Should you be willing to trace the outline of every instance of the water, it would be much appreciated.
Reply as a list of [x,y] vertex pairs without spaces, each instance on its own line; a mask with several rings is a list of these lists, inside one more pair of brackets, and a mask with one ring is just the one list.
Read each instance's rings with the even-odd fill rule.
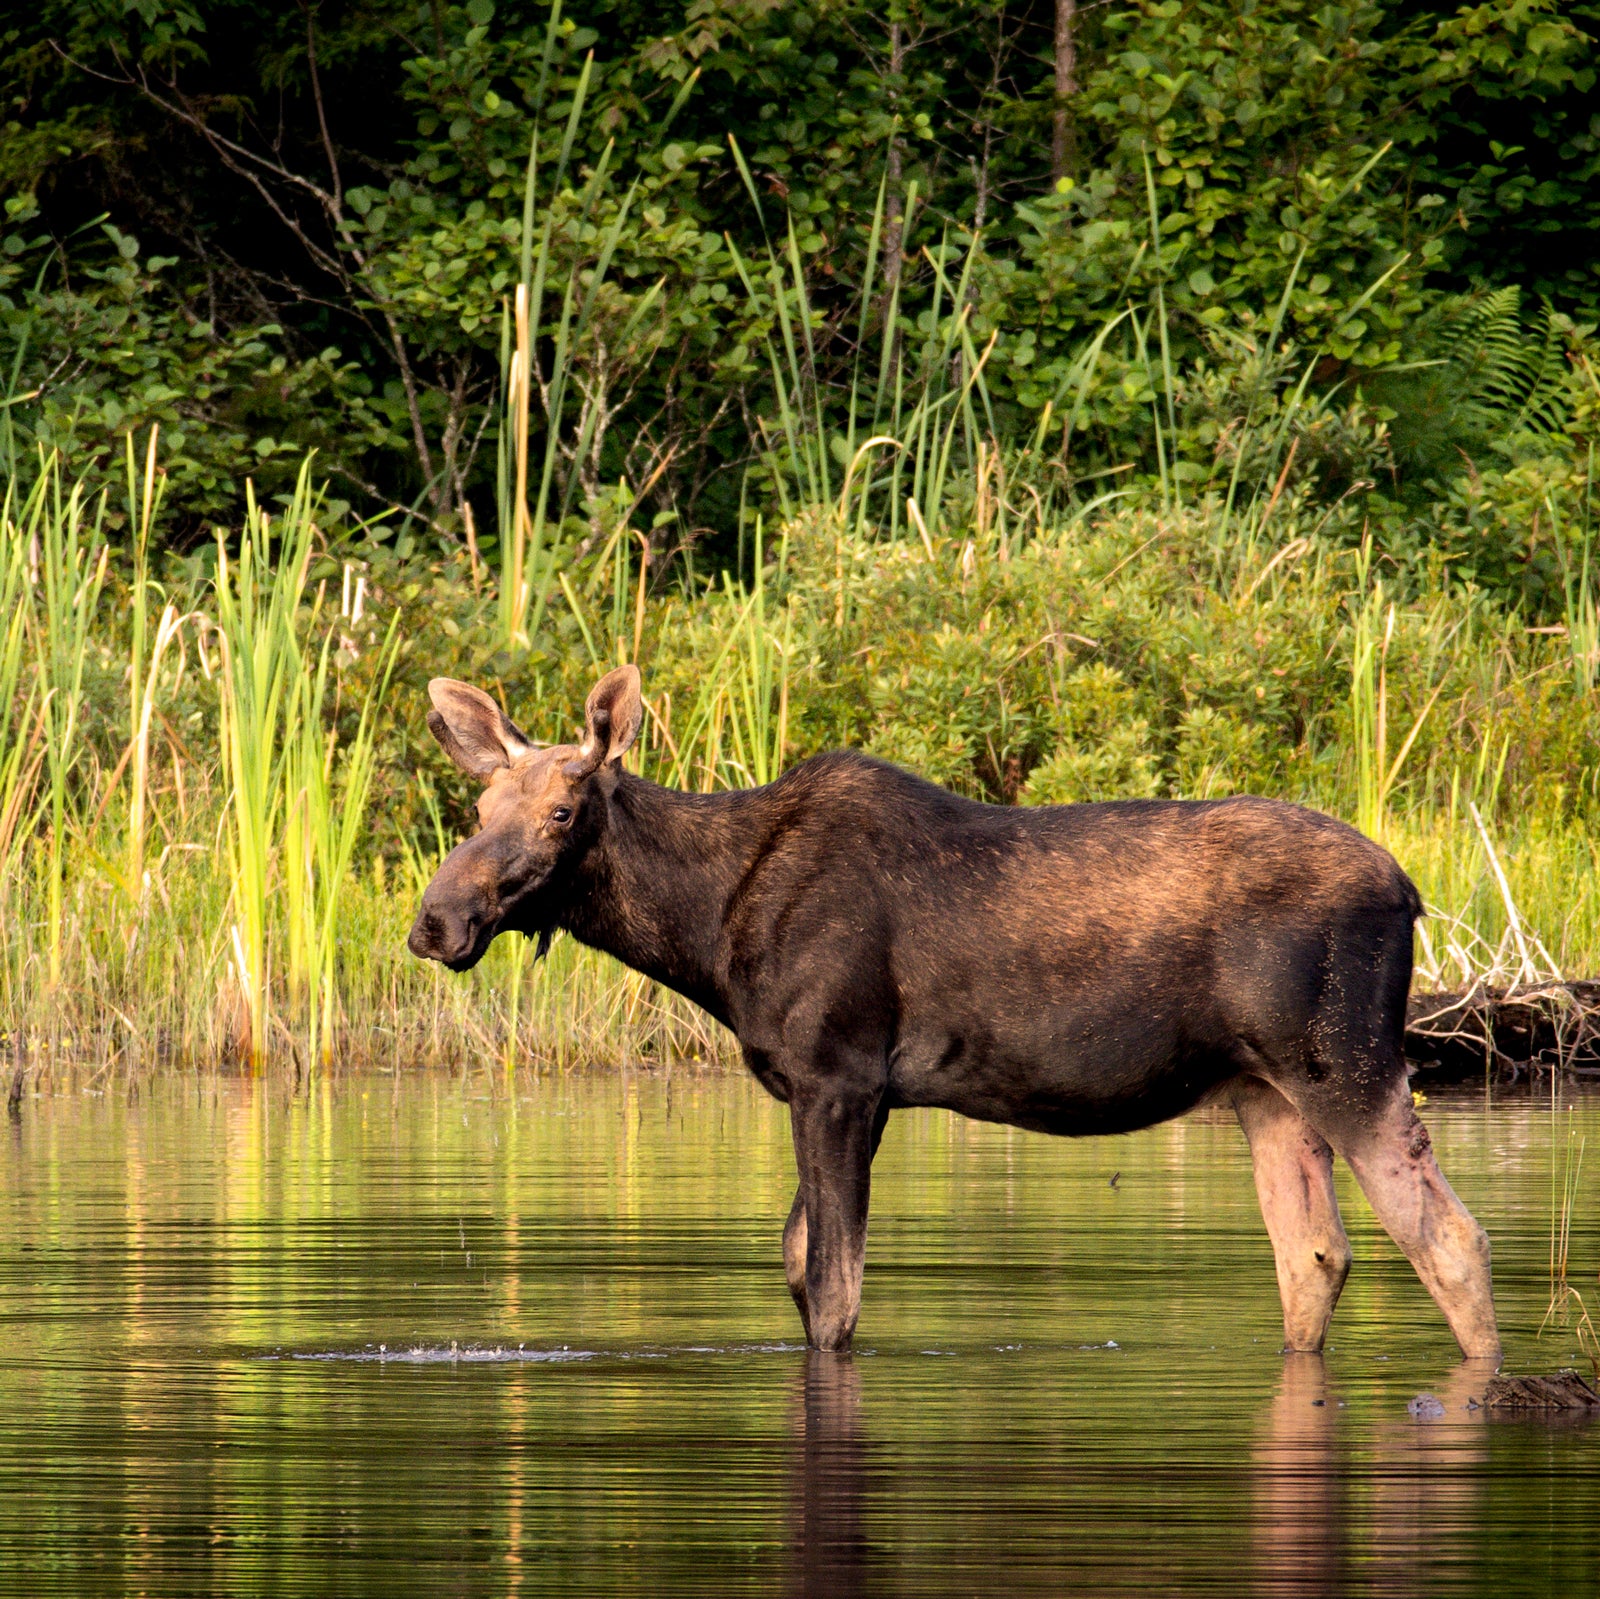
[[[1473,1409],[1442,1320],[1349,1188],[1342,1190],[1357,1261],[1326,1360],[1282,1358],[1272,1265],[1237,1128],[1205,1115],[1129,1138],[1071,1144],[920,1112],[894,1117],[878,1162],[859,1352],[850,1361],[805,1355],[782,1279],[779,1233],[793,1187],[783,1112],[740,1078],[573,1079],[491,1094],[488,1081],[378,1077],[292,1098],[281,1086],[211,1081],[27,1101],[20,1126],[0,1129],[0,1593],[41,1595],[917,1594],[1594,1594],[1600,1587],[1600,1424],[1492,1420]],[[1578,1360],[1572,1328],[1547,1329],[1552,1180],[1571,1128],[1588,1143],[1570,1244],[1573,1278],[1600,1316],[1600,1099],[1553,1115],[1547,1099],[1427,1107],[1444,1168],[1493,1235],[1509,1370],[1551,1370]]]

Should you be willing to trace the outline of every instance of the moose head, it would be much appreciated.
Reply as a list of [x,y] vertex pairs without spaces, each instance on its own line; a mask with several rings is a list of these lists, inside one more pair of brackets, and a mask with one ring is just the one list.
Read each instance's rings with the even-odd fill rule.
[[622,758],[639,733],[643,712],[638,669],[630,663],[606,674],[587,697],[585,737],[579,746],[537,747],[480,688],[441,677],[430,681],[428,727],[453,762],[486,785],[477,802],[479,830],[450,853],[427,888],[407,945],[413,953],[460,972],[477,964],[497,934],[510,930],[543,937],[557,924],[563,886],[604,834],[609,797],[620,776]]

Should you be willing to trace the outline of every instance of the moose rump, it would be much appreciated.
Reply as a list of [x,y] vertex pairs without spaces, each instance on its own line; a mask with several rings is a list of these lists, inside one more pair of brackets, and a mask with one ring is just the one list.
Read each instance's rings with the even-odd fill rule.
[[465,968],[501,930],[566,931],[693,999],[734,1032],[756,1077],[790,1109],[799,1185],[783,1238],[787,1277],[811,1343],[828,1350],[847,1347],[858,1319],[873,1155],[894,1108],[937,1105],[974,1117],[1066,1136],[1126,1131],[1174,1117],[1208,1098],[1230,1101],[1246,1134],[1276,1264],[1289,1348],[1320,1349],[1351,1260],[1331,1175],[1337,1150],[1472,1357],[1498,1353],[1486,1237],[1447,1185],[1412,1106],[1401,1048],[1418,895],[1389,854],[1342,823],[1303,808],[1256,798],[1015,808],[978,804],[859,754],[818,755],[763,788],[711,795],[680,794],[626,773],[621,761],[643,718],[636,669],[610,672],[590,695],[582,745],[537,750],[480,690],[435,679],[430,723],[453,758],[487,782],[477,835],[454,850],[426,891],[410,941],[414,953]]

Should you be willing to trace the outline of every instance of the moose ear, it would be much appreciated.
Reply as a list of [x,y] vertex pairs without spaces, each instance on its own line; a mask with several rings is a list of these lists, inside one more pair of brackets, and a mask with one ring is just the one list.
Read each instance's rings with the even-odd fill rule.
[[449,678],[434,678],[427,687],[434,709],[429,712],[426,723],[443,749],[463,771],[484,780],[495,770],[505,767],[532,751],[534,747],[520,729],[505,716],[491,696],[476,687]]
[[627,664],[608,673],[591,692],[586,703],[586,733],[578,756],[564,768],[569,776],[577,778],[589,775],[603,764],[617,763],[636,739],[643,720],[640,673],[635,665]]

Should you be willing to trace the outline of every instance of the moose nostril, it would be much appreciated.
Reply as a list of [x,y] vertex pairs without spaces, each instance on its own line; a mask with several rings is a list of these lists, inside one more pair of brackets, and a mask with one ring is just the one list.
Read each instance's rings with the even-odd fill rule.
[[436,958],[443,929],[439,917],[431,911],[423,910],[419,914],[408,938],[408,947],[412,953],[424,958]]
[[481,923],[476,916],[459,917],[424,907],[419,912],[407,942],[411,952],[422,958],[448,963],[465,958],[475,947]]

